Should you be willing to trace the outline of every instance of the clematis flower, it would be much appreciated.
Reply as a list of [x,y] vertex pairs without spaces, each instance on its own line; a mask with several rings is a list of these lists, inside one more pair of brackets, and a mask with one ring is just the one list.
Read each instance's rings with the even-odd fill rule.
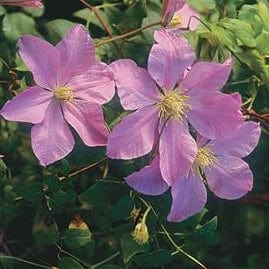
[[40,1],[42,0],[0,0],[0,5],[10,5],[14,6],[29,7],[42,8],[43,6],[42,2]]
[[[261,130],[259,124],[251,121],[244,123],[234,136],[225,140],[210,140],[200,137],[197,142],[198,146],[198,151],[193,165],[186,177],[181,178],[172,185],[171,190],[173,200],[170,212],[168,216],[168,221],[181,221],[201,211],[205,206],[207,199],[207,194],[205,186],[205,182],[211,191],[220,198],[231,200],[240,198],[252,189],[253,179],[252,173],[247,163],[241,159],[251,153],[257,145],[260,135]],[[159,165],[159,157],[157,156],[150,165],[143,168],[139,171],[129,175],[126,179],[127,184],[139,192],[148,195],[158,195],[164,193],[169,187],[162,177]]]
[[43,167],[63,158],[71,152],[74,146],[74,139],[68,124],[72,126],[80,136],[83,142],[88,146],[102,146],[106,145],[108,132],[104,120],[101,105],[109,101],[114,96],[114,83],[112,73],[105,64],[97,62],[95,58],[93,43],[86,29],[80,25],[75,25],[55,47],[45,41],[33,36],[22,36],[19,42],[20,47],[19,52],[20,56],[32,72],[36,85],[23,91],[5,104],[0,113],[7,120],[23,122],[28,122],[34,124],[31,131],[31,140],[33,150]]
[[201,61],[193,64],[194,60],[194,53],[187,40],[171,32],[162,30],[155,32],[156,43],[151,50],[148,62],[148,71],[139,67],[131,60],[119,60],[111,64],[114,74],[121,103],[125,110],[137,110],[125,118],[114,128],[108,139],[107,154],[110,158],[121,159],[133,159],[147,154],[153,150],[160,153],[160,168],[162,177],[170,187],[179,179],[186,176],[197,154],[197,148],[196,143],[189,132],[188,123],[192,125],[198,133],[209,139],[229,137],[235,133],[243,122],[243,118],[240,109],[240,105],[232,96],[219,92],[226,82],[231,71],[231,64],[229,60],[222,64],[211,62],[205,62]]
[[168,1],[164,1],[163,6],[162,19],[163,23],[166,27],[168,30],[179,31],[186,29],[189,27],[189,30],[193,31],[197,28],[199,24],[199,20],[192,18],[195,17],[199,18],[199,13],[187,4],[185,0],[166,0]]

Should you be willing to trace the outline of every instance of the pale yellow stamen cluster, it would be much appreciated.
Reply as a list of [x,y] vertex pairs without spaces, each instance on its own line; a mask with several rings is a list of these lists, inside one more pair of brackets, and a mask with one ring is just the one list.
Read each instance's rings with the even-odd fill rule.
[[60,102],[67,102],[73,100],[74,96],[73,90],[68,87],[60,87],[55,90],[54,95],[55,99]]
[[170,21],[168,26],[171,27],[179,27],[183,25],[184,21],[182,16],[178,14],[174,14],[171,20],[172,21]]
[[170,117],[175,119],[181,121],[186,113],[189,107],[188,102],[187,104],[188,97],[179,91],[173,90],[175,91],[168,91],[162,96],[161,100],[157,105],[159,109],[159,114],[160,118],[163,118]]
[[217,158],[214,155],[212,151],[209,146],[204,146],[198,150],[197,156],[195,162],[198,166],[202,168],[215,164],[217,162]]
[[133,238],[136,242],[140,244],[144,244],[148,242],[149,238],[149,234],[148,229],[146,223],[142,221],[136,225],[134,230],[132,234]]

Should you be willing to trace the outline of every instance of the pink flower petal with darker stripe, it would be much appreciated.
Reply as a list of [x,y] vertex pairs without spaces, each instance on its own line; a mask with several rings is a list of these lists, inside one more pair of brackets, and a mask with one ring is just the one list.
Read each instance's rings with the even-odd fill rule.
[[40,161],[41,165],[46,166],[67,156],[72,150],[75,142],[72,134],[66,122],[63,117],[60,105],[56,102],[52,101],[49,106],[46,112],[44,120],[40,123],[37,124],[32,127],[31,136],[32,147],[35,154]]
[[5,103],[0,113],[6,120],[24,122],[34,123],[38,123],[42,121],[45,115],[47,109],[51,101],[52,93],[41,88],[42,87],[35,86],[25,90],[11,100]]
[[155,157],[152,163],[138,171],[133,173],[130,175],[125,179],[128,185],[137,191],[143,194],[150,195],[159,195],[165,192],[169,187],[163,179],[160,171],[160,167],[159,156]]
[[97,104],[82,100],[74,100],[74,101],[63,104],[62,108],[65,120],[75,129],[81,138],[84,143],[89,146],[102,146],[106,145],[107,141],[108,131],[107,127],[105,125],[103,113],[101,106]]

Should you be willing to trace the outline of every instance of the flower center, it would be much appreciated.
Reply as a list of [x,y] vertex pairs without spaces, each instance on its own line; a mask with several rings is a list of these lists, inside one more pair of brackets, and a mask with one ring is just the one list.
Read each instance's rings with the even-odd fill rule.
[[74,98],[74,94],[72,90],[68,87],[60,87],[55,90],[54,95],[55,99],[60,102],[66,102],[70,101]]
[[149,239],[149,235],[147,225],[143,222],[141,222],[136,225],[134,230],[132,234],[133,238],[136,242],[140,244],[144,244],[148,242]]
[[172,21],[170,21],[168,26],[172,28],[173,27],[179,27],[183,25],[184,21],[182,16],[178,14],[174,14],[171,20]]
[[160,101],[157,105],[159,109],[159,114],[160,118],[169,117],[171,117],[177,120],[181,121],[186,113],[189,106],[187,103],[188,96],[184,95],[178,91],[173,90],[175,91],[168,91],[162,96]]
[[205,167],[215,164],[217,162],[217,158],[216,157],[212,151],[208,146],[201,147],[198,151],[195,162],[196,162],[197,165],[202,168]]

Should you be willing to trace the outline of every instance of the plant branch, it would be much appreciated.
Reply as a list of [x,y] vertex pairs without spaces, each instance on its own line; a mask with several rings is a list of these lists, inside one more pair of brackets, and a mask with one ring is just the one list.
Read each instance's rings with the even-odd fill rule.
[[111,256],[95,264],[90,267],[91,269],[95,269],[101,266],[110,261],[119,255],[120,255],[120,252],[119,251],[115,253]]
[[[183,247],[178,246],[169,233],[166,228],[163,224],[160,224],[161,227],[166,236],[170,242],[175,248],[177,250],[171,255],[174,255],[178,253],[180,253],[186,256],[187,257],[202,268],[205,269],[209,269],[198,260],[188,253],[181,248]],[[151,208],[153,212],[156,217],[157,219],[158,217],[158,215],[154,208],[153,209],[152,205],[147,202],[141,197],[139,195],[139,199],[148,207],[152,207]]]
[[112,37],[100,42],[95,45],[97,47],[99,47],[108,43],[117,41],[118,40],[126,38],[141,32],[145,30],[146,29],[150,28],[154,26],[161,25],[162,23],[161,21],[157,21],[159,22],[152,23],[143,27],[139,28],[123,34],[121,35]]
[[5,255],[1,255],[0,257],[0,261],[2,259],[9,259],[19,262],[34,266],[41,268],[47,269],[51,269],[52,268],[51,266],[47,266],[43,265],[37,263],[22,259],[17,257]]
[[92,164],[87,165],[87,166],[82,168],[78,170],[73,172],[66,176],[59,177],[59,180],[63,180],[74,176],[86,171],[98,165],[107,160],[107,157],[105,157],[100,160]]
[[[79,0],[82,4],[86,6],[90,11],[92,11],[100,22],[104,29],[112,39],[113,37],[113,35],[111,29],[110,30],[109,26],[99,13],[98,8],[95,8],[97,7],[91,5],[84,0]],[[114,42],[115,47],[116,47],[122,56],[123,56],[123,54],[120,47],[119,47],[117,43]]]

